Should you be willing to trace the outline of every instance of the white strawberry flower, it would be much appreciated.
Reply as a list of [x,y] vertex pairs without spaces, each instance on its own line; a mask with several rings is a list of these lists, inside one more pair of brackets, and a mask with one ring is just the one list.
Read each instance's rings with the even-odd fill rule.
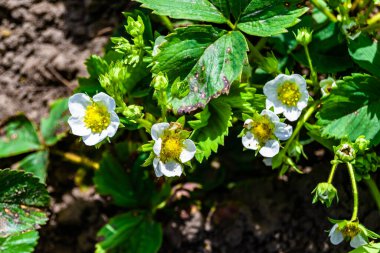
[[307,105],[309,96],[305,79],[301,76],[297,74],[288,75],[280,74],[274,79],[268,82],[264,86],[263,91],[267,98],[266,101],[266,109],[274,108],[275,114],[283,113],[286,118],[291,121],[294,121],[298,119],[302,111]]
[[345,236],[346,237],[350,239],[350,246],[353,248],[357,248],[368,243],[361,234],[361,230],[351,222],[348,222],[346,226],[341,229],[340,229],[338,224],[335,224],[332,228],[329,233],[330,241],[333,245],[337,245],[344,241]]
[[281,122],[279,118],[276,114],[269,110],[264,109],[260,115],[256,115],[251,119],[247,119],[244,124],[245,132],[242,138],[242,143],[245,148],[253,150],[258,150],[261,155],[265,157],[274,157],[279,151],[280,145],[278,140],[285,140],[289,139],[292,134],[292,126],[286,124]]
[[92,98],[83,93],[77,93],[70,97],[68,104],[69,110],[72,116],[68,119],[68,123],[70,126],[73,134],[82,137],[85,144],[89,146],[95,145],[103,140],[107,137],[114,137],[120,123],[119,119],[114,110],[116,106],[114,99],[105,93],[102,92],[97,94]]
[[196,147],[193,141],[189,139],[185,139],[181,137],[180,131],[178,131],[178,125],[164,122],[165,123],[157,123],[152,126],[151,131],[151,135],[154,142],[153,151],[156,156],[153,161],[154,170],[157,177],[160,177],[164,175],[168,177],[181,176],[183,169],[183,164],[191,160],[194,156],[196,152]]

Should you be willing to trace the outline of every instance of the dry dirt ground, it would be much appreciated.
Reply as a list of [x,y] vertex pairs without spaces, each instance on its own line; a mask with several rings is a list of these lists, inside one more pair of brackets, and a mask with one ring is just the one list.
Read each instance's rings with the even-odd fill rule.
[[[222,149],[221,157],[225,157],[219,162],[228,166],[226,180],[240,181],[231,191],[223,186],[199,195],[195,198],[203,204],[183,202],[176,206],[174,213],[157,215],[164,224],[164,241],[161,253],[286,253],[348,252],[348,247],[333,247],[329,244],[326,231],[331,227],[326,217],[343,218],[349,216],[351,201],[349,185],[344,171],[338,172],[337,183],[341,201],[339,205],[328,212],[321,206],[311,204],[311,192],[315,185],[327,177],[329,165],[327,157],[322,155],[317,145],[307,151],[312,154],[309,160],[302,163],[307,175],[292,174],[288,177],[278,178],[274,172],[264,167],[260,161],[251,165],[250,170],[244,171],[234,167],[234,157],[230,157],[228,147]],[[122,18],[121,11],[130,7],[129,1],[91,0],[0,0],[0,122],[9,116],[19,112],[25,112],[30,119],[37,121],[47,113],[49,103],[57,98],[70,95],[76,86],[76,77],[86,75],[84,61],[91,53],[100,54],[114,28]],[[52,197],[49,223],[40,230],[41,239],[36,253],[93,253],[97,230],[114,214],[121,211],[96,194],[93,189],[81,191],[74,185],[75,167],[53,157],[48,173],[48,188]],[[365,185],[360,184],[361,221],[370,228],[380,231],[380,216],[366,190]],[[73,136],[59,144],[68,146],[76,140]]]

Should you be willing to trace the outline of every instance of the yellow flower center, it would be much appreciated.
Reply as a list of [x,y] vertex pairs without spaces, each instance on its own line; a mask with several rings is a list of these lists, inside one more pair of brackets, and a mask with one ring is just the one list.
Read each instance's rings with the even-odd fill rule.
[[100,133],[108,127],[111,121],[110,117],[110,113],[108,112],[107,107],[99,103],[97,103],[93,102],[91,105],[87,106],[86,111],[84,118],[84,122],[86,127],[90,129],[94,133]]
[[284,84],[280,85],[280,86],[277,91],[279,100],[284,104],[288,106],[296,106],[301,97],[301,94],[298,87],[295,83],[291,82],[285,82]]
[[164,162],[171,160],[178,160],[182,151],[183,147],[183,145],[180,139],[175,137],[176,136],[164,136],[162,140],[162,145],[160,155],[161,160],[166,161]]
[[251,131],[253,135],[257,138],[260,143],[264,143],[268,141],[273,135],[274,131],[274,125],[266,115],[265,115],[258,117],[252,124]]
[[344,236],[347,237],[353,238],[354,237],[360,232],[360,229],[359,229],[357,224],[352,222],[348,223],[346,223],[348,224],[344,227],[342,231],[341,231]]

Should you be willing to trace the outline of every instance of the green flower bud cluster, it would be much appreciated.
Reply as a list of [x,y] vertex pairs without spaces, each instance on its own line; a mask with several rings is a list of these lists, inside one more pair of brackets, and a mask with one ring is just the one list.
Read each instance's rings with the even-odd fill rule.
[[356,158],[355,167],[355,176],[356,180],[360,181],[362,179],[369,179],[370,177],[370,173],[372,172],[376,172],[376,171],[380,166],[380,157],[374,152],[370,153],[368,153],[360,156]]
[[311,43],[312,39],[312,34],[313,32],[308,28],[304,27],[297,30],[297,34],[295,34],[296,39],[299,44],[303,46],[306,46]]
[[312,194],[314,194],[313,200],[313,204],[318,202],[318,201],[327,206],[325,207],[330,207],[335,197],[338,203],[338,196],[336,188],[330,183],[324,182],[321,183],[319,183],[316,188],[312,191]]
[[142,111],[143,111],[143,107],[141,106],[133,105],[129,105],[124,109],[122,113],[127,119],[128,120],[132,123],[137,123],[137,120],[143,117],[144,115]]
[[132,65],[134,67],[140,62],[145,45],[144,44],[144,40],[143,36],[145,28],[142,18],[139,15],[135,21],[130,15],[127,19],[127,24],[125,27],[127,33],[131,35],[133,41],[132,45],[126,38],[122,37],[114,37],[110,40],[115,44],[114,47],[115,51],[123,55],[124,57],[124,63],[128,65]]

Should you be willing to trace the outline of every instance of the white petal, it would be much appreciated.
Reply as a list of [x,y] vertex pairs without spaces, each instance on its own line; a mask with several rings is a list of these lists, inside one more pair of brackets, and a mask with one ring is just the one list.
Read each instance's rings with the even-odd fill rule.
[[248,131],[242,138],[242,143],[245,148],[253,150],[257,150],[259,146],[259,141],[254,137],[252,133]]
[[120,123],[119,117],[117,115],[113,110],[110,114],[111,120],[110,124],[107,128],[106,130],[108,134],[108,137],[113,137],[117,131]]
[[306,89],[305,91],[301,92],[301,97],[299,101],[297,103],[297,108],[300,110],[302,110],[307,106],[309,98],[309,95]]
[[293,74],[289,76],[289,79],[295,82],[299,88],[299,89],[301,92],[307,89],[306,81],[301,75],[297,74]]
[[98,102],[100,102],[106,106],[109,112],[114,111],[116,106],[115,104],[115,100],[111,97],[105,93],[103,92],[101,92],[93,96],[93,101]]
[[364,238],[360,235],[360,233],[358,234],[352,238],[350,242],[350,246],[354,248],[357,248],[368,243],[369,242],[366,242]]
[[69,98],[68,105],[69,110],[72,116],[77,117],[83,117],[85,114],[87,106],[91,104],[91,100],[90,97],[83,93],[79,93],[75,94]]
[[107,131],[105,130],[100,133],[91,133],[90,135],[82,137],[84,142],[86,145],[91,146],[95,145],[104,140],[107,136]]
[[160,137],[159,139],[155,141],[153,148],[154,153],[158,156],[160,155],[162,144],[162,140]]
[[263,163],[267,166],[272,166],[272,158],[264,158],[263,161]]
[[276,114],[280,114],[284,111],[284,107],[282,106],[280,100],[279,102],[277,98],[276,99],[276,105],[271,101],[268,99],[266,99],[266,109],[268,109],[268,110],[273,107],[275,115]]
[[154,158],[153,163],[154,170],[157,178],[158,177],[164,176],[163,175],[160,168],[160,162],[159,158]]
[[153,125],[151,129],[151,133],[152,139],[156,141],[163,134],[164,130],[168,128],[170,124],[166,122],[162,122],[164,123],[157,123]]
[[162,174],[168,177],[180,176],[182,173],[182,165],[174,161],[170,161],[166,163],[164,163],[161,161],[159,161],[159,167]]
[[265,143],[265,144],[259,151],[260,154],[265,157],[273,157],[277,154],[278,154],[280,146],[279,147],[279,142],[276,140],[270,140]]
[[91,130],[85,126],[83,119],[83,118],[70,117],[68,120],[68,123],[71,129],[73,134],[79,136],[85,136],[91,134]]
[[287,107],[283,113],[286,118],[290,121],[294,121],[298,119],[301,114],[301,110],[300,110],[296,107],[288,107],[288,109]]
[[293,130],[292,126],[281,122],[279,122],[275,124],[275,136],[280,140],[285,140],[289,139],[292,134],[292,130]]
[[278,116],[273,112],[269,110],[264,109],[261,113],[261,115],[267,115],[272,122],[275,123],[280,121]]
[[189,139],[187,139],[183,141],[183,145],[184,145],[183,149],[180,155],[180,161],[183,163],[185,163],[191,160],[194,156],[196,152],[196,147],[193,141]]
[[244,123],[244,127],[249,130],[250,129],[251,129],[253,121],[252,119],[247,119]]
[[341,243],[342,242],[344,238],[342,233],[338,230],[338,224],[335,224],[332,228],[329,233],[330,241],[333,245],[337,245]]

